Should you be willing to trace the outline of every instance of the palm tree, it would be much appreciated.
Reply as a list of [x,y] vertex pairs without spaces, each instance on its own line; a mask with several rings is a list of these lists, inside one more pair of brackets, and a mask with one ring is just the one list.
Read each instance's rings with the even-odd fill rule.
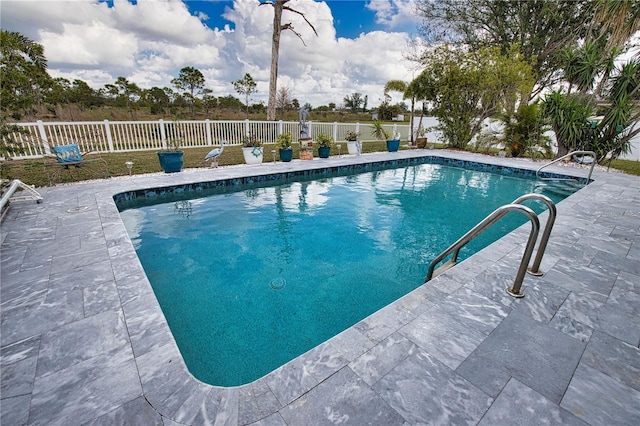
[[9,114],[15,119],[20,118],[25,112],[29,113],[33,104],[40,105],[42,88],[47,85],[50,80],[47,70],[47,61],[44,55],[44,47],[18,32],[10,32],[0,29],[0,68],[2,72],[2,85],[0,85],[0,97],[2,101],[1,106],[3,113]]
[[414,144],[414,137],[413,126],[414,122],[415,100],[416,102],[415,96],[412,91],[411,84],[401,80],[390,80],[385,84],[384,91],[385,96],[391,91],[399,92],[403,94],[403,99],[411,99],[410,126],[411,130],[409,134],[411,146]]
[[291,23],[282,24],[282,16],[284,9],[302,16],[305,21],[312,29],[317,36],[317,32],[314,26],[309,22],[304,14],[291,8],[285,4],[291,0],[262,0],[260,6],[267,4],[273,6],[274,10],[271,63],[269,87],[269,95],[267,111],[267,120],[276,120],[276,102],[277,86],[278,64],[279,53],[280,35],[283,30],[290,30],[306,45],[300,34],[295,31]]
[[615,49],[626,44],[634,34],[640,30],[640,1],[636,0],[597,0],[590,5],[595,9],[595,15],[591,25],[587,39],[592,39],[603,44],[603,56],[607,56]]

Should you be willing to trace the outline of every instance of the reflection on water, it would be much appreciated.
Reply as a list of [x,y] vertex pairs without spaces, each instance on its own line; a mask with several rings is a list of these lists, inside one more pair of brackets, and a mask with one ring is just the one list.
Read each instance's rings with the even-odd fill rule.
[[191,202],[185,200],[183,201],[179,201],[175,202],[175,212],[180,216],[188,219],[189,217],[192,213],[192,206]]
[[[496,208],[534,190],[535,181],[430,164],[416,166],[258,188],[126,210],[121,213],[139,256],[190,371],[201,380],[215,385],[232,386],[252,381],[326,340],[422,284],[431,260]],[[464,248],[459,256],[463,259],[523,223],[525,219],[514,216],[505,218]],[[190,219],[176,221],[176,215]]]

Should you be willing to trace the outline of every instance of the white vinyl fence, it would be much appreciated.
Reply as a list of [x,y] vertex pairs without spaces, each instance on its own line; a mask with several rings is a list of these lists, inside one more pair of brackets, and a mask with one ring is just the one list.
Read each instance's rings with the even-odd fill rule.
[[[234,121],[213,121],[209,120],[191,121],[113,121],[106,120],[91,122],[53,122],[15,123],[26,130],[26,134],[18,133],[13,134],[14,140],[18,141],[22,152],[8,153],[13,159],[38,158],[51,153],[51,147],[77,142],[82,152],[96,152],[109,153],[166,149],[173,139],[179,139],[181,147],[185,148],[218,145],[224,139],[231,145],[240,145],[245,135],[250,134],[267,144],[274,143],[278,134],[289,132],[293,135],[293,141],[297,143],[300,132],[299,122],[238,120]],[[350,131],[358,132],[363,142],[375,140],[371,135],[372,126],[368,124],[352,123],[328,123],[307,121],[312,138],[323,132],[330,135],[338,142],[344,140],[345,134]],[[403,140],[409,139],[409,124],[391,124],[384,127],[391,133],[398,132]]]
[[[51,147],[73,143],[78,143],[82,152],[96,152],[109,153],[165,149],[171,140],[179,137],[181,147],[185,148],[217,145],[224,139],[231,145],[240,145],[244,135],[251,134],[267,144],[273,143],[279,133],[291,132],[294,143],[298,141],[300,126],[299,122],[238,120],[234,121],[213,121],[209,120],[191,121],[113,121],[106,120],[91,122],[53,122],[15,123],[26,130],[26,134],[17,133],[12,136],[18,141],[22,151],[8,154],[15,159],[37,158],[50,153]],[[360,140],[364,142],[373,141],[372,125],[356,123],[332,123],[307,121],[312,138],[323,132],[330,135],[338,142],[345,140],[346,132],[353,131],[360,134]],[[435,117],[414,117],[414,129],[416,133],[421,122],[427,138],[431,142],[439,141],[441,134],[433,128],[439,123]],[[384,126],[389,133],[400,133],[402,140],[409,140],[410,125],[406,124],[390,124]],[[640,134],[631,140],[631,151],[619,158],[640,161]]]

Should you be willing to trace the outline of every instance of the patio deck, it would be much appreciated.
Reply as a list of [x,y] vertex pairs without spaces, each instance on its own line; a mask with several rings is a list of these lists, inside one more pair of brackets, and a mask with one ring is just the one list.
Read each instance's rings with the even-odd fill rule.
[[[261,379],[242,387],[224,388],[203,384],[188,373],[113,201],[113,194],[130,190],[329,165],[339,165],[424,155],[428,152],[416,150],[309,161],[191,170],[180,173],[126,177],[43,189],[44,203],[23,202],[12,204],[1,227],[1,419],[3,425],[41,424],[60,425],[163,425],[194,424],[317,425],[512,424],[640,425],[640,178],[614,173],[594,172],[594,182],[558,204],[558,215],[541,268],[545,276],[524,278],[525,298],[513,300],[503,290],[513,282],[530,226],[520,228],[440,276]],[[537,163],[437,150],[437,155],[535,170]],[[574,171],[552,166],[551,171],[570,174]]]

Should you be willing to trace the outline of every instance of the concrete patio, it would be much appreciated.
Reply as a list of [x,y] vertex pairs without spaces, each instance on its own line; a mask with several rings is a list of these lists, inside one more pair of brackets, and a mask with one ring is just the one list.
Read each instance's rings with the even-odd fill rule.
[[[640,178],[609,172],[594,172],[594,182],[558,204],[558,217],[541,267],[544,277],[525,276],[525,298],[513,299],[503,290],[512,284],[531,227],[526,224],[470,258],[340,334],[253,383],[235,388],[214,387],[200,382],[188,372],[114,204],[113,195],[126,191],[243,176],[434,154],[425,149],[308,161],[192,170],[177,173],[126,177],[41,189],[44,203],[22,202],[12,204],[1,227],[1,424],[94,425],[323,425],[327,424],[374,425],[462,424],[505,425],[573,424],[578,425],[640,425]],[[540,163],[436,150],[435,155],[536,170]],[[553,166],[550,171],[585,176],[585,171]]]

